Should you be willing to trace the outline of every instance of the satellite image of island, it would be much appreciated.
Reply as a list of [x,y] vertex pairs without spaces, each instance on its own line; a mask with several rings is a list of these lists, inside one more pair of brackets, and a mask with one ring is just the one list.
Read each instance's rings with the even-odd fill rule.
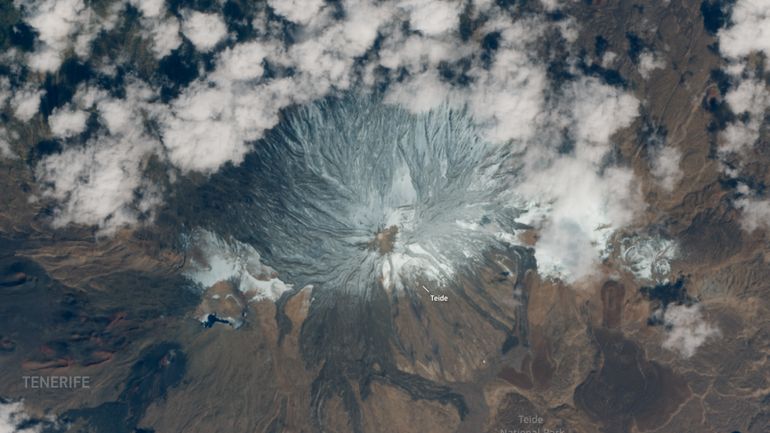
[[0,0],[0,433],[770,433],[770,0]]

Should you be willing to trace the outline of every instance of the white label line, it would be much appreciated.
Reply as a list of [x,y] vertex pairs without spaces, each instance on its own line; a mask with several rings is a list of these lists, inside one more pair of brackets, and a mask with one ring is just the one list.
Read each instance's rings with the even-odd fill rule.
[[430,291],[423,285],[422,287],[426,292],[430,293]]

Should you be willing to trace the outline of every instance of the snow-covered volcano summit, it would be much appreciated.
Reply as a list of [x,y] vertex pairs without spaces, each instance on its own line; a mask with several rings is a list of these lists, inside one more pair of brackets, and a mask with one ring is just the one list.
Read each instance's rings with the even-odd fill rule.
[[481,260],[484,249],[511,241],[518,212],[509,186],[515,179],[514,159],[504,148],[483,140],[467,114],[444,107],[419,116],[398,107],[384,104],[372,97],[348,96],[302,107],[289,114],[278,129],[260,144],[244,166],[223,172],[212,180],[215,189],[224,188],[219,197],[228,197],[221,211],[206,222],[207,228],[256,246],[264,262],[278,271],[284,281],[300,287],[310,284],[351,292],[365,291],[379,280],[388,288],[404,289],[421,278],[442,285],[459,269]]

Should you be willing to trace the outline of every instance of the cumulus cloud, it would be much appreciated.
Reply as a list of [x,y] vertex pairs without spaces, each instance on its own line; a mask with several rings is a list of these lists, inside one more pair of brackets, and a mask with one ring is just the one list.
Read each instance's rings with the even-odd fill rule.
[[24,122],[31,120],[38,112],[40,106],[41,98],[46,91],[38,89],[28,86],[16,91],[10,102],[13,110],[14,116],[21,121]]
[[751,232],[758,229],[766,229],[770,228],[770,200],[764,200],[753,198],[741,198],[735,202],[736,207],[740,209],[742,212],[741,224],[744,230]]
[[[4,127],[0,127],[0,156],[8,158],[13,157],[13,154],[10,143],[10,138],[8,132]],[[5,106],[12,96],[12,92],[10,87],[10,83],[7,77],[0,77],[0,110],[4,109]]]
[[41,433],[46,424],[51,425],[51,422],[34,423],[30,423],[31,417],[26,411],[22,401],[7,401],[0,398],[0,433]]
[[113,99],[101,92],[84,89],[74,98],[84,106],[93,105],[98,112],[103,129],[84,146],[77,145],[65,148],[61,153],[49,155],[37,166],[37,176],[46,181],[47,186],[43,191],[45,196],[55,198],[61,204],[55,215],[54,225],[59,227],[74,223],[98,226],[103,234],[109,234],[121,227],[135,223],[140,215],[151,211],[158,199],[157,190],[145,179],[144,172],[149,157],[158,150],[158,141],[145,133],[141,109],[147,95],[146,90],[140,85],[129,85],[126,99]]
[[657,151],[653,151],[651,173],[658,185],[666,191],[672,191],[679,181],[683,178],[684,174],[679,165],[682,157],[681,150],[671,146],[666,146]]
[[652,72],[657,69],[661,69],[665,67],[665,61],[655,54],[649,51],[645,51],[639,55],[638,69],[640,74],[644,79],[648,79]]
[[182,31],[185,37],[191,41],[198,51],[208,52],[224,39],[227,34],[227,28],[225,23],[221,16],[215,13],[205,13],[197,11],[183,11],[183,16]]
[[324,0],[268,0],[268,3],[275,13],[297,24],[305,25],[318,15],[324,4]]
[[544,9],[548,11],[554,11],[560,8],[561,6],[561,0],[540,0],[540,2]]
[[5,105],[10,99],[12,96],[12,92],[10,82],[8,77],[0,77],[0,109],[3,109]]
[[[727,125],[720,135],[720,158],[731,158],[731,163],[723,165],[722,169],[729,177],[739,177],[749,154],[746,150],[752,148],[759,142],[761,129],[767,112],[770,107],[770,90],[761,77],[755,76],[755,71],[749,67],[748,57],[756,53],[763,54],[765,59],[770,58],[770,1],[738,0],[733,7],[729,25],[718,32],[720,53],[728,61],[724,69],[732,78],[734,85],[725,96],[725,100],[737,119]],[[770,207],[767,201],[753,197],[748,186],[742,184],[738,190],[745,196],[733,202],[742,212],[742,227],[749,232],[767,226],[766,220],[770,215]]]
[[747,56],[756,52],[763,52],[765,56],[770,57],[770,3],[763,1],[739,0],[733,7],[730,25],[718,32],[720,52],[730,63],[726,69],[739,84],[729,91],[725,98],[734,113],[746,116],[729,124],[721,134],[722,144],[720,150],[724,152],[739,152],[754,145],[758,139],[765,111],[770,107],[770,93],[762,80],[756,78],[745,69]]
[[526,177],[523,185],[518,188],[533,202],[541,202],[546,208],[545,212],[533,215],[536,219],[528,222],[540,228],[540,236],[535,245],[535,254],[541,274],[556,277],[571,282],[591,276],[596,270],[596,266],[605,254],[612,233],[617,229],[631,222],[638,192],[635,188],[632,171],[613,167],[600,175],[589,161],[566,157],[557,159],[546,169]]
[[264,71],[263,64],[267,56],[279,50],[274,44],[253,41],[237,45],[231,48],[224,50],[219,56],[216,70],[211,74],[214,81],[225,84],[229,81],[239,80],[244,81],[257,79],[261,77]]
[[8,132],[5,128],[0,128],[0,157],[11,158],[15,156],[11,147],[10,138]]
[[488,127],[490,139],[497,141],[510,139],[529,140],[536,134],[535,126],[544,110],[544,97],[547,84],[544,65],[533,61],[528,45],[544,33],[542,27],[538,22],[523,22],[510,26],[496,23],[489,31],[501,31],[500,44],[493,63],[488,72],[481,68],[475,68],[471,74],[476,80],[469,91],[469,106],[477,120]]
[[630,126],[638,114],[639,101],[632,95],[613,87],[600,83],[596,78],[585,78],[573,83],[567,88],[565,98],[567,102],[566,111],[558,114],[557,122],[564,126],[568,126],[575,131],[576,151],[581,157],[595,163],[599,163],[609,149],[608,147],[611,135],[621,129]]
[[144,17],[149,18],[157,18],[161,16],[165,13],[165,0],[129,0],[128,3],[137,8],[141,12]]
[[605,68],[612,68],[618,56],[617,54],[611,51],[608,51],[603,54],[601,61],[601,66]]
[[725,97],[732,110],[736,113],[746,113],[754,115],[763,113],[770,104],[770,93],[765,85],[762,81],[754,79],[750,79],[741,82],[738,87],[730,90]]
[[732,89],[725,95],[725,99],[734,113],[747,116],[742,120],[738,120],[728,125],[721,135],[723,141],[720,151],[725,152],[737,152],[753,146],[759,138],[761,125],[764,119],[764,113],[770,106],[770,93],[763,81],[755,79],[747,79],[740,82],[738,86]]
[[605,256],[610,238],[614,231],[632,222],[634,213],[642,203],[631,169],[622,167],[604,167],[604,162],[611,149],[611,137],[617,131],[630,125],[637,115],[639,102],[634,97],[589,77],[569,85],[564,91],[566,96],[560,108],[551,113],[549,130],[556,131],[566,128],[572,132],[568,138],[574,142],[573,153],[563,154],[553,149],[534,148],[534,153],[541,152],[539,156],[528,158],[527,174],[516,190],[529,200],[545,207],[546,211],[531,214],[534,219],[527,222],[540,228],[540,236],[534,247],[540,273],[558,277],[571,282],[590,276],[595,272],[595,265]]
[[733,7],[731,17],[732,25],[718,32],[720,52],[730,59],[736,60],[758,51],[764,52],[766,56],[770,57],[770,2],[762,0],[739,0]]
[[279,120],[278,114],[281,109],[289,104],[288,89],[293,85],[290,79],[273,81],[267,84],[247,89],[237,85],[229,85],[213,88],[202,82],[192,87],[181,97],[173,103],[171,112],[162,116],[163,130],[163,143],[168,150],[171,162],[184,171],[214,172],[227,162],[239,164],[249,149],[248,142],[260,138],[265,130],[277,124]]
[[181,45],[182,41],[180,34],[180,25],[178,19],[171,17],[163,20],[151,21],[150,24],[144,24],[149,27],[151,32],[153,43],[153,52],[157,58],[162,58],[168,55],[175,49]]
[[432,36],[437,36],[450,31],[456,30],[459,24],[459,14],[462,10],[462,3],[455,1],[429,1],[410,0],[402,3],[400,6],[409,12],[409,23],[411,27],[425,35]]
[[54,110],[48,120],[51,132],[55,136],[61,138],[67,138],[81,133],[85,130],[88,117],[88,113],[83,110],[67,108]]
[[662,318],[665,326],[667,330],[665,339],[663,343],[663,347],[669,350],[676,351],[683,357],[687,358],[691,357],[696,353],[697,349],[707,341],[719,335],[718,329],[705,321],[700,307],[697,305],[688,306],[684,305],[670,305],[664,310]]
[[22,0],[17,3],[21,6],[26,22],[38,33],[38,40],[34,52],[30,54],[27,64],[33,69],[45,72],[51,72],[57,70],[62,63],[67,50],[73,50],[77,55],[82,57],[87,56],[90,51],[90,44],[100,30],[111,27],[114,23],[114,14],[103,18],[99,16],[82,0],[44,0],[40,1]]
[[182,43],[182,39],[180,34],[181,28],[179,21],[175,16],[167,16],[164,0],[129,0],[128,3],[139,10],[142,15],[141,23],[143,28],[149,32],[152,40],[152,51],[156,58],[160,59],[168,55]]
[[478,51],[478,47],[464,43],[457,39],[445,40],[419,37],[403,33],[401,29],[395,30],[390,40],[385,43],[380,54],[380,65],[394,71],[405,70],[410,73],[408,78],[390,86],[386,101],[402,105],[415,112],[425,112],[447,101],[459,107],[468,107],[490,141],[530,140],[536,133],[544,111],[545,92],[547,87],[546,66],[533,58],[534,45],[543,35],[547,27],[537,19],[516,21],[512,23],[503,19],[493,19],[479,31],[483,34],[499,34],[498,47],[490,64],[486,68],[477,58],[467,73],[471,83],[466,87],[452,85],[442,80],[439,71],[440,65],[460,61]]

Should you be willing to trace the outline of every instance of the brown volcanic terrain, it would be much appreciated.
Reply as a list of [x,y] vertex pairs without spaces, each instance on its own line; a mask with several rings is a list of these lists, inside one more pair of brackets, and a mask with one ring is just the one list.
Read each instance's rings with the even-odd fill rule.
[[[722,181],[713,152],[715,136],[708,128],[715,116],[703,101],[722,98],[711,71],[721,66],[712,35],[703,28],[699,2],[673,1],[669,4],[611,1],[574,3],[570,10],[582,27],[579,43],[591,54],[598,35],[619,55],[613,68],[644,104],[642,117],[618,136],[618,158],[633,166],[648,206],[636,221],[640,232],[663,233],[680,243],[680,255],[672,265],[672,275],[682,276],[682,287],[666,286],[664,296],[677,295],[682,305],[696,301],[706,321],[719,330],[689,358],[663,347],[666,326],[654,323],[654,314],[665,302],[645,291],[612,254],[595,280],[573,287],[540,279],[527,260],[529,250],[489,251],[487,266],[443,289],[426,285],[432,295],[448,295],[448,302],[433,302],[422,288],[386,295],[385,301],[364,306],[343,297],[323,315],[313,315],[311,287],[291,292],[276,303],[268,301],[217,306],[189,289],[179,272],[186,259],[170,240],[168,221],[155,228],[121,232],[111,240],[96,239],[91,231],[70,229],[54,231],[47,227],[45,210],[25,200],[32,183],[22,161],[0,159],[0,186],[6,206],[0,216],[0,369],[0,395],[22,398],[35,416],[55,415],[73,424],[75,431],[120,432],[149,427],[156,432],[422,432],[510,433],[535,429],[575,433],[614,432],[770,432],[770,257],[766,232],[745,233],[729,200],[735,189]],[[666,130],[668,143],[682,151],[684,178],[671,193],[664,191],[652,180],[649,147],[644,137],[649,128]],[[628,53],[632,48],[631,35],[665,54],[666,66],[644,81]],[[89,375],[92,389],[48,390],[24,388],[24,375]],[[220,316],[241,316],[244,325],[237,329],[219,322],[205,329],[197,319],[214,308]],[[770,182],[770,154],[758,151],[752,169],[757,182]],[[386,228],[371,247],[387,252],[396,233]],[[234,291],[224,283],[209,290],[224,297]]]

